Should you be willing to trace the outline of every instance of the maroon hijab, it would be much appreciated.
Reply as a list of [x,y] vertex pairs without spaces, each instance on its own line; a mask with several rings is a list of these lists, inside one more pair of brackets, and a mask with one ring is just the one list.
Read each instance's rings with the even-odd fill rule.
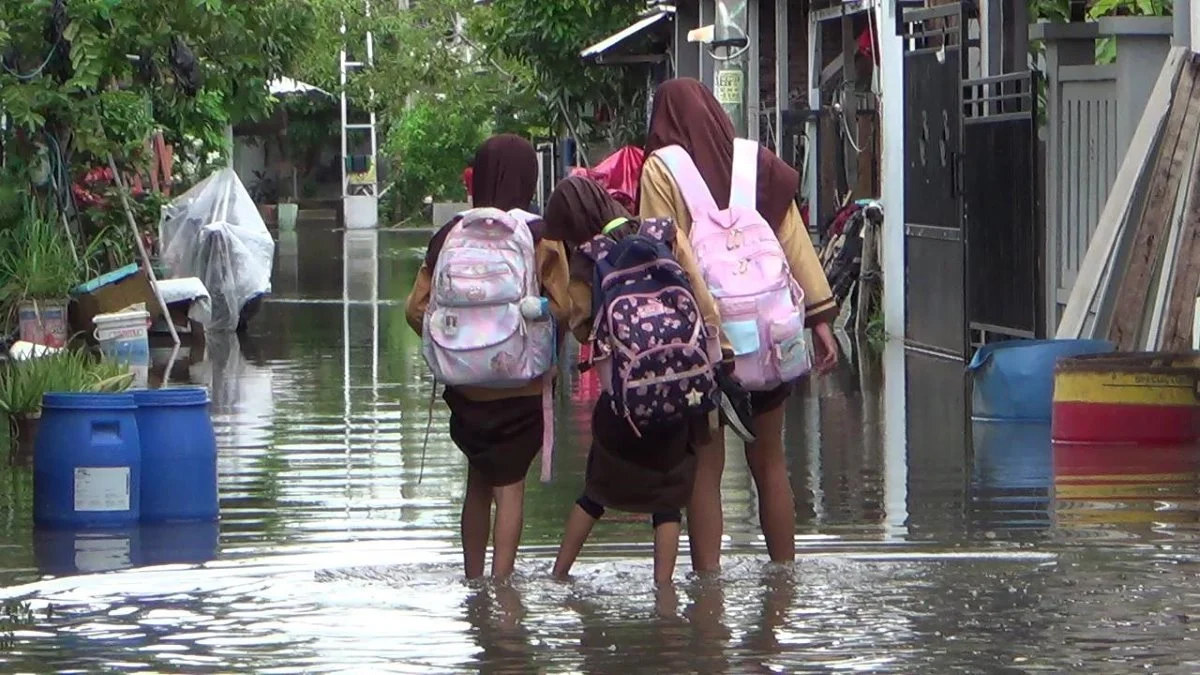
[[594,266],[590,259],[577,252],[578,247],[602,232],[604,227],[615,219],[622,218],[631,219],[628,223],[609,233],[616,241],[637,230],[637,223],[633,221],[627,209],[614,199],[605,188],[591,178],[580,176],[573,176],[560,181],[547,202],[544,214],[545,238],[563,242],[568,251],[571,277],[591,282]]
[[609,195],[603,187],[592,179],[582,176],[572,176],[563,180],[558,184],[547,202],[544,215],[546,225],[545,238],[564,242],[569,250],[573,250],[602,232],[603,228],[614,219],[631,217],[627,209]]
[[[480,145],[472,163],[473,207],[492,207],[507,211],[518,208],[529,209],[535,194],[538,176],[538,160],[536,151],[528,140],[512,134],[501,134],[489,138]],[[433,268],[452,225],[457,222],[456,218],[442,226],[430,241],[425,258],[426,266]]]
[[[663,83],[656,89],[645,149],[647,155],[659,149],[673,145],[682,146],[692,158],[719,207],[727,209],[732,174],[734,130],[731,120],[709,90],[697,80],[689,78],[676,78]],[[768,149],[760,147],[758,162],[757,211],[777,230],[799,191],[800,174]]]

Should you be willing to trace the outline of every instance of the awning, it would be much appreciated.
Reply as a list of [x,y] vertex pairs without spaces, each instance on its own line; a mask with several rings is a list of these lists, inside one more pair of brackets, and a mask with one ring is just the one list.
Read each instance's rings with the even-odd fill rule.
[[633,24],[595,44],[587,48],[579,54],[582,59],[598,62],[636,62],[655,61],[664,57],[659,54],[652,54],[629,57],[605,58],[607,52],[632,37],[641,33],[674,16],[676,10],[674,6],[668,5],[661,5],[653,8],[649,14]]

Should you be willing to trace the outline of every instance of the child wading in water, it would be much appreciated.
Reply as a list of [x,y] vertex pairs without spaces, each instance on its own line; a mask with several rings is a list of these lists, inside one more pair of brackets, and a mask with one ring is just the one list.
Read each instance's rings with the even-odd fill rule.
[[[794,560],[795,507],[782,440],[784,404],[795,382],[810,370],[802,329],[810,327],[816,339],[812,345],[817,372],[828,372],[837,364],[837,347],[830,325],[838,311],[822,268],[795,204],[800,175],[766,148],[736,138],[731,121],[712,94],[697,80],[682,78],[662,83],[655,94],[640,185],[640,214],[645,217],[670,217],[689,240],[706,284],[717,302],[727,360],[719,375],[722,392],[721,418],[746,442],[745,455],[758,492],[759,518],[771,559],[779,563]],[[689,542],[695,571],[717,571],[723,523],[720,487],[725,458],[724,435],[719,433],[697,455],[696,486],[688,507]]]
[[513,135],[496,135],[483,143],[474,157],[472,187],[475,208],[451,220],[434,235],[407,302],[406,317],[413,329],[422,335],[425,358],[437,379],[446,384],[443,397],[450,410],[449,435],[469,461],[467,488],[462,509],[461,532],[466,578],[482,577],[489,535],[492,502],[496,502],[492,576],[505,579],[512,574],[523,525],[524,480],[535,455],[553,441],[548,416],[556,346],[556,323],[568,319],[568,267],[562,245],[539,236],[544,223],[526,212],[536,191],[538,168],[536,152],[528,141]]
[[712,299],[699,280],[686,239],[677,236],[670,221],[636,221],[592,179],[573,176],[559,183],[545,208],[546,237],[563,241],[570,253],[571,329],[581,343],[592,343],[592,359],[605,390],[593,409],[592,426],[593,441],[588,455],[585,490],[571,511],[553,573],[557,578],[566,578],[593,526],[608,508],[651,514],[655,531],[654,578],[660,586],[671,583],[678,551],[681,513],[692,491],[696,444],[708,441],[709,414],[715,407],[712,361],[720,356],[715,334],[716,318]]

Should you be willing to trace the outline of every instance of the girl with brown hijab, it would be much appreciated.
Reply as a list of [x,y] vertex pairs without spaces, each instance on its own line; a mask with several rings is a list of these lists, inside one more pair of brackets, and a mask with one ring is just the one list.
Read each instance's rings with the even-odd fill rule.
[[[677,427],[649,430],[637,435],[613,409],[605,393],[592,411],[593,442],[589,452],[584,492],[571,511],[553,573],[558,578],[566,578],[595,522],[602,517],[607,507],[651,515],[655,531],[655,581],[661,585],[670,584],[674,571],[681,525],[681,509],[687,504],[694,480],[695,446],[708,440],[709,421],[703,417]],[[618,241],[638,231],[640,224],[595,181],[579,175],[565,179],[556,187],[545,208],[546,238],[563,241],[570,255],[570,328],[581,343],[586,343],[592,338],[594,263],[579,251],[580,246],[602,233]],[[705,323],[715,327],[715,306],[695,267],[688,241],[681,237],[668,238],[675,257],[692,282],[694,294]]]
[[[734,129],[731,121],[709,90],[695,79],[679,78],[661,84],[655,94],[639,191],[641,217],[671,217],[682,232],[690,233],[692,218],[681,190],[664,161],[653,152],[676,144],[688,153],[720,209],[728,208],[733,169]],[[837,364],[837,345],[830,325],[839,313],[826,278],[795,203],[800,175],[766,148],[759,148],[756,209],[773,229],[795,278],[804,291],[806,323],[812,330],[816,371],[827,373]],[[795,512],[782,441],[783,404],[792,391],[789,384],[772,391],[751,393],[733,420],[727,414],[725,423],[749,427],[753,440],[746,442],[745,453],[758,493],[760,522],[772,561],[781,562],[795,560]],[[717,432],[712,443],[698,450],[695,488],[688,507],[689,540],[694,569],[699,572],[718,571],[723,521],[719,489],[725,460],[724,436]]]
[[[466,577],[483,576],[492,503],[496,504],[492,569],[493,577],[507,578],[513,571],[523,523],[524,478],[543,440],[542,385],[540,378],[518,389],[446,386],[443,397],[450,410],[450,437],[467,457],[469,465],[466,493],[462,509],[461,533]],[[535,194],[538,173],[536,152],[529,142],[515,135],[496,135],[483,143],[474,157],[474,207],[493,207],[503,210],[528,208]],[[540,238],[541,221],[529,224],[535,235],[537,273],[551,313],[560,324],[566,321],[570,305],[566,257],[561,244]],[[431,239],[426,256],[407,301],[406,318],[413,329],[420,335],[432,288],[432,274],[448,234],[458,222],[457,217],[444,225]]]

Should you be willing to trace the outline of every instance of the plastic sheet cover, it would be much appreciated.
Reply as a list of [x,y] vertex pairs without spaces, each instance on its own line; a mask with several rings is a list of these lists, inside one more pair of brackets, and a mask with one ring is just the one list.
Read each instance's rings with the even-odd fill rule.
[[200,278],[211,297],[211,318],[206,330],[217,332],[237,330],[242,309],[257,296],[270,293],[275,243],[248,192],[234,171],[228,167],[213,174],[176,199],[164,210],[159,228],[162,258],[174,278]]

